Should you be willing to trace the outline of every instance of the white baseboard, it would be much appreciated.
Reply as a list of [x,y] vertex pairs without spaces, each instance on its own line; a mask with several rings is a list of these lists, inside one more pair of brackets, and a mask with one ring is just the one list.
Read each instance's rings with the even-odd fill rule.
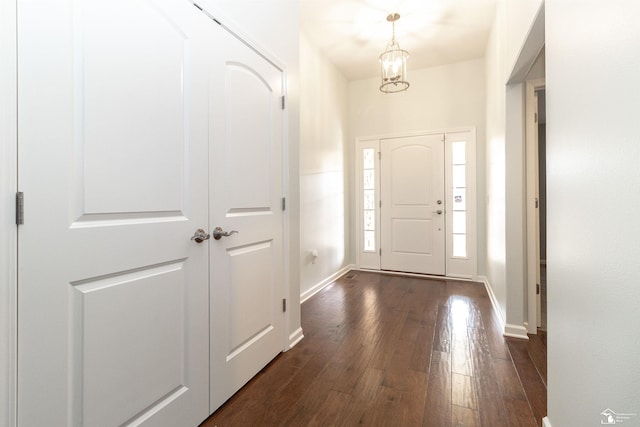
[[522,325],[518,325],[506,324],[504,330],[504,336],[528,340],[529,339],[527,333],[527,328]]
[[289,344],[288,349],[292,348],[300,342],[304,337],[302,328],[301,327],[289,335]]
[[487,277],[485,276],[478,276],[478,280],[483,283],[491,301],[494,311],[497,315],[498,319],[500,322],[501,329],[504,330],[505,326],[505,320],[501,309],[491,285]]
[[300,294],[301,303],[303,303],[331,283],[354,268],[354,264],[349,264],[327,278],[323,280],[306,291]]
[[497,299],[490,283],[486,276],[478,276],[478,280],[483,282],[491,301],[495,313],[496,313],[501,325],[500,326],[504,331],[503,335],[509,337],[519,338],[524,339],[528,339],[526,327],[520,325],[516,325],[506,324],[506,320],[504,317]]
[[544,417],[542,421],[542,427],[552,427],[551,423],[548,418],[549,417]]

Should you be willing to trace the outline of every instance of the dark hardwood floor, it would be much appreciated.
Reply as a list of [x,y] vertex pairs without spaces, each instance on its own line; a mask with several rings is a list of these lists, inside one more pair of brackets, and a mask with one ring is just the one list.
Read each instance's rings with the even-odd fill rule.
[[341,278],[302,305],[302,322],[305,338],[291,350],[280,355],[208,419],[201,427],[252,426],[446,426],[540,426],[542,417],[546,415],[546,339],[532,334],[532,340],[505,339],[484,287],[477,283],[424,279],[357,272],[354,279]]

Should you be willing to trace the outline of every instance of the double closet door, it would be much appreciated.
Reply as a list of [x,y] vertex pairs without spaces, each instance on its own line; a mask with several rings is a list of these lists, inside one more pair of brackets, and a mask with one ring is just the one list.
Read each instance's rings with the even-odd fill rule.
[[[283,316],[282,109],[283,73],[188,2],[171,0],[135,1],[18,1],[18,31],[19,191],[24,192],[25,220],[18,230],[18,425],[125,425],[196,426],[284,348]],[[215,227],[220,227],[219,239],[213,239]]]

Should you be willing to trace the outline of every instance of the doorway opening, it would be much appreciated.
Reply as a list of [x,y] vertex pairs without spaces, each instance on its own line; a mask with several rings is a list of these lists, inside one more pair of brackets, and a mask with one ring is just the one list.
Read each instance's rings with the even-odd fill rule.
[[538,177],[539,199],[539,239],[540,243],[539,248],[540,278],[540,314],[537,328],[546,331],[547,327],[547,300],[546,245],[546,208],[547,204],[546,193],[546,93],[544,88],[535,91],[538,101],[537,115],[538,113]]
[[547,326],[546,319],[547,308],[546,299],[547,290],[546,269],[546,121],[545,94],[545,82],[544,78],[526,81],[526,160],[527,240],[528,323],[527,330],[528,334],[536,334],[539,330],[546,331]]

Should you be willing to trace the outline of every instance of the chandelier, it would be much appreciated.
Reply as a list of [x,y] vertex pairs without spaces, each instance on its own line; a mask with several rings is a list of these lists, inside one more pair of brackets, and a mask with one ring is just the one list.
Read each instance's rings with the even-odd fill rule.
[[408,89],[410,85],[407,79],[407,74],[406,63],[410,53],[400,48],[399,44],[395,41],[395,22],[401,17],[396,12],[387,16],[387,21],[392,23],[392,36],[391,43],[387,45],[386,49],[379,57],[379,61],[381,65],[381,80],[380,91],[387,93],[391,93],[404,91]]

